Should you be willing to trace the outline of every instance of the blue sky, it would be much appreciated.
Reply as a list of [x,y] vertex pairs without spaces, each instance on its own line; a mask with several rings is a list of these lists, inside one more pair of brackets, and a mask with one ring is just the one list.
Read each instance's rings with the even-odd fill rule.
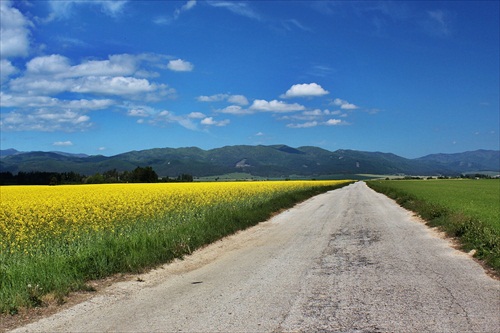
[[196,146],[205,149],[241,144],[286,144],[293,147],[318,146],[329,150],[346,149],[389,152],[411,158],[439,152],[450,153],[481,149],[499,149],[499,58],[499,1],[365,1],[157,1],[0,1],[1,11],[0,67],[1,81],[1,149],[37,150],[109,155],[150,148]]

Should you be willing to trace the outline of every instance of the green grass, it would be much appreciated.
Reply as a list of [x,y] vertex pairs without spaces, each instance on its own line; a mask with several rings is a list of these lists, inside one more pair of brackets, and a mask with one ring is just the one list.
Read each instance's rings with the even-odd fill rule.
[[427,221],[429,225],[439,227],[450,236],[458,238],[464,251],[476,250],[476,257],[483,260],[498,273],[500,273],[500,179],[468,180],[412,180],[372,181],[366,182],[370,187],[396,200],[400,205],[417,213]]
[[287,193],[281,193],[265,198],[257,198],[251,202],[246,202],[236,206],[222,204],[191,213],[178,219],[141,221],[133,223],[125,223],[123,229],[112,232],[98,232],[90,234],[75,242],[61,244],[53,243],[48,251],[42,254],[5,256],[0,254],[0,313],[16,314],[20,307],[30,308],[42,305],[46,299],[62,301],[69,292],[88,289],[86,284],[89,280],[98,279],[117,273],[137,273],[184,256],[203,246],[235,232],[249,227],[267,219],[276,212],[289,207],[312,196],[337,188],[347,186],[349,181],[335,186],[314,187]]

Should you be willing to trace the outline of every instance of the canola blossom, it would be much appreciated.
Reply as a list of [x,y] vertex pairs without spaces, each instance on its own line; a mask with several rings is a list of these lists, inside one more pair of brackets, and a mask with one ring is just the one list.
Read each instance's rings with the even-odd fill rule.
[[0,255],[4,257],[15,254],[33,255],[47,253],[48,249],[74,243],[91,235],[95,237],[101,233],[114,233],[122,237],[129,229],[138,224],[146,224],[159,221],[165,225],[184,223],[194,218],[199,218],[207,211],[222,207],[235,210],[245,207],[251,207],[276,195],[297,191],[313,187],[321,187],[339,184],[346,181],[275,181],[271,182],[181,183],[137,184],[70,185],[64,186],[0,186]]

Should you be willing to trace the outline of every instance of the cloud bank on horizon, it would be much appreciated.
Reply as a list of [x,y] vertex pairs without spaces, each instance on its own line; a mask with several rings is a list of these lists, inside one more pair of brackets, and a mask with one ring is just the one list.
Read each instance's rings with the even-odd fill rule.
[[491,13],[500,6],[495,2],[429,3],[376,1],[367,3],[318,1],[314,2],[186,1],[1,1],[0,75],[1,149],[12,147],[22,150],[45,150],[53,146],[90,154],[107,148],[110,153],[164,146],[198,146],[205,148],[234,144],[263,144],[316,145],[328,149],[345,148],[389,151],[408,156],[441,151],[462,151],[482,148],[499,150],[499,78],[498,16]]

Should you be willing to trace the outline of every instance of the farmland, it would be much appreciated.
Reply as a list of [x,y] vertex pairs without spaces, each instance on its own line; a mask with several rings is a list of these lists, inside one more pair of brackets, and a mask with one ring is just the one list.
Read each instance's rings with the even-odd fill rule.
[[432,226],[437,226],[453,237],[457,237],[466,251],[475,250],[476,256],[483,260],[497,271],[500,271],[500,179],[490,180],[404,180],[382,181],[371,181],[367,184],[374,189],[391,197],[404,207],[416,212]]
[[0,213],[0,312],[15,313],[19,307],[28,307],[41,305],[47,297],[61,301],[68,292],[87,288],[86,281],[103,277],[120,272],[137,272],[185,255],[206,244],[239,230],[263,221],[275,212],[313,195],[346,185],[351,181],[282,181],[278,182],[245,182],[166,184],[132,184],[57,186],[24,186],[0,187],[1,200]]

